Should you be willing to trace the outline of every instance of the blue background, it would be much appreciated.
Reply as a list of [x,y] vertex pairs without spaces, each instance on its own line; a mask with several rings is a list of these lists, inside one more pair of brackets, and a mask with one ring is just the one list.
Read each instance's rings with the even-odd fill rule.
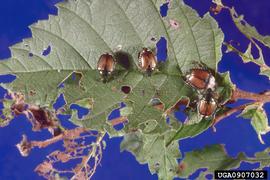
[[[43,161],[46,155],[62,145],[59,143],[44,149],[34,149],[28,158],[21,157],[15,146],[21,139],[21,135],[25,133],[30,139],[39,140],[45,139],[50,137],[49,133],[45,131],[37,133],[32,133],[30,124],[24,117],[17,118],[7,127],[0,129],[0,179],[43,179],[33,172],[37,164]],[[20,41],[24,38],[32,36],[28,26],[40,19],[46,19],[49,14],[55,14],[57,10],[53,5],[58,1],[54,0],[1,0],[0,5],[0,59],[8,58],[10,54],[8,47]],[[224,144],[227,151],[230,155],[235,156],[242,150],[251,157],[255,152],[263,150],[270,145],[270,135],[265,135],[263,138],[267,144],[262,145],[258,140],[255,132],[250,125],[250,121],[233,116],[223,121],[217,125],[217,132],[215,133],[210,129],[202,134],[194,138],[181,141],[180,146],[182,152],[186,152],[207,145],[220,143]],[[139,165],[131,154],[127,152],[120,153],[119,145],[121,138],[109,140],[106,136],[107,143],[107,147],[103,154],[102,165],[95,174],[94,179],[127,179],[134,180],[139,178],[148,179],[157,179],[156,175],[153,176],[149,173],[147,165]],[[228,70],[231,72],[231,80],[241,89],[254,92],[260,92],[270,88],[269,80],[266,77],[258,75],[259,68],[251,63],[243,64],[239,57],[233,54],[225,54],[222,60],[219,64],[219,71],[224,72]],[[269,23],[270,13],[270,4],[269,0],[252,1],[248,0],[226,0],[225,4],[234,6],[239,14],[245,14],[245,18],[248,22],[256,27],[262,35],[270,34],[270,27]],[[234,26],[228,13],[225,11],[215,17],[225,34],[225,41],[236,40],[241,43],[240,49],[244,50],[247,45],[248,41]],[[202,15],[208,11],[211,4],[211,0],[186,0],[186,3],[190,5]],[[268,49],[264,49],[264,54],[269,66],[270,63],[270,54]],[[244,163],[240,169],[247,169],[257,166]],[[0,82],[8,82],[11,78],[9,77],[0,77]],[[265,108],[269,117],[270,109],[269,103]],[[0,87],[0,98],[3,98],[3,89]],[[70,123],[65,123],[70,127],[73,127]],[[160,43],[161,47],[164,47],[164,43]],[[196,173],[192,177],[196,177]]]

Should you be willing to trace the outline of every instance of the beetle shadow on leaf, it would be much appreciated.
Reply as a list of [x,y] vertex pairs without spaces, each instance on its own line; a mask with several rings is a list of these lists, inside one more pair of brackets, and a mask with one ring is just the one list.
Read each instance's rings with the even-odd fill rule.
[[132,67],[132,56],[126,52],[122,51],[119,51],[115,53],[115,55],[116,63],[120,65],[124,68],[128,70],[130,70]]

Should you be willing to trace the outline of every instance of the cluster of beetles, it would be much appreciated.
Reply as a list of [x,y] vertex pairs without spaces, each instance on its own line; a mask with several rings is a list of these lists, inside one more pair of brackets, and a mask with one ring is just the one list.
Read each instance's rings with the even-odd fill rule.
[[[209,117],[215,114],[217,107],[217,101],[215,97],[216,82],[215,78],[211,72],[207,68],[203,67],[197,67],[199,68],[194,68],[189,71],[183,78],[188,85],[198,92],[197,110],[201,116],[205,117]],[[141,52],[138,55],[138,64],[140,69],[149,76],[151,76],[151,73],[156,69],[157,65],[157,59],[155,55],[151,50],[147,48],[143,48]],[[116,61],[112,55],[108,53],[101,55],[99,59],[97,64],[97,68],[103,79],[107,79],[111,75],[115,68]]]

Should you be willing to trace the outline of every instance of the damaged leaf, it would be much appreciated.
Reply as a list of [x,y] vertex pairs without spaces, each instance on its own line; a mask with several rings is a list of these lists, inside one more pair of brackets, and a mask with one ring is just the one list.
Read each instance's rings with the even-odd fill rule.
[[253,104],[248,106],[247,106],[239,116],[240,116],[246,119],[250,119],[251,120],[251,124],[257,133],[258,135],[258,137],[261,143],[264,144],[264,142],[262,139],[261,135],[263,135],[269,132],[270,131],[270,127],[268,123],[268,120],[267,115],[265,111],[262,107],[263,106],[259,104]]
[[179,142],[175,141],[168,146],[166,146],[166,142],[171,135],[169,132],[163,135],[153,134],[144,134],[139,131],[129,133],[124,136],[124,139],[121,144],[121,151],[126,150],[130,152],[136,157],[137,161],[143,164],[147,163],[150,171],[153,174],[157,173],[160,180],[161,179],[172,179],[176,177],[177,169],[178,165],[177,160],[181,155],[178,147],[178,143]]
[[[260,34],[259,33],[256,29],[256,28],[247,23],[244,19],[244,15],[238,15],[236,11],[232,6],[232,8],[226,7],[226,9],[229,9],[232,19],[236,26],[240,31],[243,34],[250,40],[250,42],[245,52],[242,52],[230,44],[226,43],[224,44],[228,47],[227,52],[233,51],[237,53],[243,60],[245,62],[250,62],[250,61],[260,66],[260,73],[261,75],[265,75],[269,78],[270,78],[269,74],[270,68],[265,62],[265,60],[261,48],[256,41],[258,41],[267,47],[270,48],[270,36],[264,36]],[[252,53],[252,48],[255,46],[259,53],[259,57],[255,59]]]
[[256,29],[256,28],[252,26],[244,20],[244,16],[242,15],[238,15],[234,8],[229,8],[231,16],[232,17],[234,22],[237,27],[248,39],[252,39],[257,40],[266,46],[270,48],[270,36],[264,36],[260,34],[259,33]]
[[226,73],[220,74],[220,77],[218,79],[218,84],[217,91],[219,95],[218,100],[218,102],[222,105],[226,103],[232,96],[232,93],[235,88],[235,86],[232,82],[230,78],[230,73],[228,72]]
[[213,175],[215,170],[227,170],[234,169],[239,167],[242,161],[250,163],[260,163],[260,170],[264,167],[269,166],[270,163],[269,148],[265,149],[263,152],[259,152],[255,154],[255,157],[247,157],[244,153],[240,153],[235,157],[230,157],[225,151],[223,146],[221,145],[210,145],[212,146],[207,146],[202,149],[191,151],[193,152],[186,152],[185,156],[181,162],[180,162],[178,171],[179,175],[179,177],[184,178],[188,178],[191,174],[195,173],[198,169],[205,168],[207,169],[205,170],[198,175],[204,179],[205,179],[207,174],[211,174]]
[[[181,77],[181,71],[191,69],[193,61],[200,61],[209,65],[211,69],[216,69],[217,63],[221,58],[221,44],[223,40],[223,33],[218,27],[216,21],[208,14],[201,19],[196,12],[182,2],[171,1],[167,16],[162,18],[159,12],[160,0],[155,3],[151,0],[142,0],[129,2],[120,0],[115,0],[104,3],[100,1],[67,1],[58,3],[58,16],[49,15],[49,20],[40,21],[30,27],[33,37],[11,47],[12,57],[0,63],[1,74],[13,73],[18,77],[13,83],[4,86],[12,92],[21,91],[25,96],[27,103],[52,108],[53,101],[63,92],[68,106],[73,103],[79,103],[85,99],[91,99],[90,114],[80,120],[74,115],[71,120],[76,124],[95,130],[108,130],[112,135],[116,133],[107,121],[109,114],[122,102],[126,102],[133,112],[127,116],[129,123],[125,126],[124,131],[140,128],[141,123],[152,119],[158,123],[153,132],[163,133],[170,129],[177,129],[180,123],[174,122],[172,127],[166,124],[166,116],[163,112],[170,108],[183,97],[187,97],[194,92],[186,85]],[[154,50],[156,44],[151,40],[153,37],[158,38],[164,37],[167,41],[168,58],[165,63],[160,63],[159,70],[150,77],[146,77],[138,68],[138,54],[144,46]],[[105,53],[115,54],[117,65],[116,69],[108,83],[103,83],[96,68],[99,57]],[[164,110],[159,110],[148,104],[154,98],[159,98],[164,106]],[[168,24],[172,18],[181,24],[179,28],[171,29]],[[108,16],[112,17],[108,31],[104,31],[108,25],[103,20]],[[130,93],[122,93],[122,86],[130,87]],[[50,52],[41,57],[41,53],[50,46]],[[139,26],[143,15],[144,23]],[[99,11],[100,7],[105,11]],[[119,12],[116,16],[113,12]]]
[[[35,119],[42,119],[40,128],[47,122],[45,117],[56,114],[45,114],[52,110],[54,102],[60,94],[64,95],[66,103],[66,112],[71,112],[68,108],[72,104],[78,104],[90,110],[89,114],[80,119],[73,114],[71,121],[78,126],[82,126],[90,130],[106,131],[110,136],[121,136],[136,131],[143,133],[139,139],[139,146],[142,140],[143,146],[138,149],[136,143],[131,148],[139,162],[149,164],[149,168],[152,173],[158,173],[160,179],[171,179],[177,175],[177,160],[180,156],[178,144],[175,140],[197,135],[209,127],[210,121],[203,121],[193,126],[183,125],[184,131],[179,129],[182,124],[172,116],[166,114],[178,101],[184,97],[194,96],[195,92],[182,80],[182,74],[191,69],[196,61],[206,64],[213,70],[217,70],[217,64],[221,58],[221,48],[224,35],[214,19],[208,13],[201,18],[196,12],[181,1],[174,0],[170,2],[167,17],[161,17],[159,10],[162,1],[144,0],[129,1],[121,0],[104,1],[94,0],[82,0],[78,1],[65,1],[58,4],[58,16],[50,15],[48,20],[42,20],[30,27],[33,36],[11,47],[12,58],[0,62],[0,74],[14,74],[18,78],[10,84],[4,85],[9,91],[22,93],[25,98],[25,103],[42,109],[28,109]],[[152,39],[164,38],[167,42],[167,61],[158,63],[158,70],[154,71],[149,77],[140,70],[138,64],[138,54],[144,46],[155,51],[156,44]],[[104,84],[97,69],[97,64],[100,54],[109,53],[114,55],[116,60],[116,67],[110,79]],[[122,130],[116,131],[109,121],[109,115],[123,102],[127,105],[121,112],[128,121]],[[160,100],[163,108],[157,108],[150,102],[156,98]],[[176,22],[176,26],[172,27],[172,22]],[[129,87],[127,91],[122,87]],[[165,122],[168,118],[170,123]]]

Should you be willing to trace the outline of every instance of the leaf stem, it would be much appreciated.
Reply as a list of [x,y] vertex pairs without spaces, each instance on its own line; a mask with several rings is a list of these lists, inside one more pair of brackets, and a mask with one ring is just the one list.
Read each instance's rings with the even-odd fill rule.
[[265,103],[270,102],[270,91],[266,91],[262,93],[258,93],[260,94],[244,91],[236,88],[233,92],[231,99],[233,101],[235,101],[241,99],[245,99],[252,100],[256,102]]
[[242,105],[239,106],[231,109],[218,116],[213,120],[212,127],[214,132],[216,132],[216,130],[215,125],[221,121],[222,120],[236,112],[244,110],[247,106],[253,104],[258,103],[263,105],[265,103],[270,102],[270,91],[266,91],[262,93],[258,93],[260,94],[244,91],[237,88],[233,91],[230,101],[236,101],[240,99],[243,99],[252,100],[253,102]]

